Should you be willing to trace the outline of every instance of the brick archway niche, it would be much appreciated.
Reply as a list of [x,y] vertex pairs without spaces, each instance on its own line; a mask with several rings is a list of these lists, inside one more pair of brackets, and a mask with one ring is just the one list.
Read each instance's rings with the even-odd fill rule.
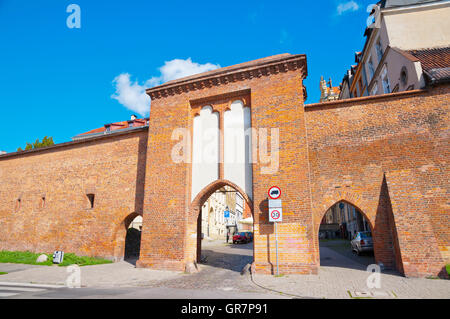
[[124,260],[125,255],[125,251],[126,237],[128,228],[133,220],[137,217],[143,215],[133,212],[124,218],[116,228],[114,236],[114,250],[113,257],[114,261],[120,261]]
[[246,210],[248,206],[253,218],[253,203],[247,194],[237,185],[227,180],[218,180],[213,182],[207,186],[195,197],[190,206],[188,218],[186,252],[186,259],[187,263],[199,263],[201,256],[201,234],[201,217],[201,208],[203,205],[214,192],[225,186],[230,186],[244,198]]
[[[359,207],[351,202],[347,200],[342,199],[337,201],[320,214],[319,218],[315,220],[315,243],[317,248],[316,261],[319,268],[320,266],[320,257],[319,236],[319,232],[321,224],[321,221],[325,215],[328,210],[335,205],[341,203],[345,203],[354,207],[358,213],[362,215],[366,220],[368,224],[370,231],[372,235],[374,246],[374,252],[375,260],[377,260],[376,256],[379,249],[379,243],[381,240],[377,231],[374,232],[373,222],[365,212]],[[316,221],[319,220],[319,222]]]

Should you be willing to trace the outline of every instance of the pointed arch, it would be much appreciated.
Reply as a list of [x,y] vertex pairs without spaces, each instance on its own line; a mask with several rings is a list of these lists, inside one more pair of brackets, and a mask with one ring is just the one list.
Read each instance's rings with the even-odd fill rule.
[[253,215],[253,203],[248,194],[245,193],[240,187],[228,180],[222,179],[221,180],[217,180],[209,184],[201,190],[193,200],[191,204],[191,208],[194,207],[198,207],[202,205],[214,192],[221,188],[225,186],[229,186],[233,188],[237,191],[242,195],[244,199],[249,205]]
[[195,262],[201,258],[201,237],[197,235],[201,232],[201,210],[202,206],[213,193],[224,186],[229,186],[235,189],[243,198],[250,208],[252,216],[254,215],[253,210],[253,203],[249,196],[237,185],[228,180],[220,179],[222,180],[217,180],[211,183],[202,189],[193,200],[190,206],[186,230],[187,229],[185,245],[185,259],[188,263]]
[[114,251],[113,253],[114,261],[120,261],[124,259],[125,251],[125,245],[127,230],[132,221],[138,216],[142,216],[141,214],[134,212],[128,215],[124,218],[122,220],[116,227],[113,237],[114,244],[113,242]]

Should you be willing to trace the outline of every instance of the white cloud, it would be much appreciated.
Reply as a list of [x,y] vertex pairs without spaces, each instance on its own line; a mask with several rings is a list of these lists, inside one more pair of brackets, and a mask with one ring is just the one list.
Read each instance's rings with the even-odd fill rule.
[[201,64],[192,62],[191,57],[185,60],[181,59],[175,59],[170,61],[166,61],[159,69],[161,75],[155,76],[147,80],[141,85],[137,82],[131,82],[129,73],[123,73],[116,77],[113,82],[117,91],[111,97],[115,99],[127,108],[144,116],[150,111],[150,99],[145,92],[146,89],[169,81],[196,74],[220,68],[220,65],[209,63]]
[[145,87],[140,85],[136,82],[132,83],[130,80],[130,74],[124,73],[116,77],[113,81],[116,87],[116,93],[110,97],[115,99],[127,108],[142,115],[147,114],[149,110],[150,100],[149,96],[145,92]]
[[359,5],[354,1],[347,1],[349,2],[340,3],[337,7],[337,11],[338,15],[340,15],[348,11],[356,11],[359,9]]

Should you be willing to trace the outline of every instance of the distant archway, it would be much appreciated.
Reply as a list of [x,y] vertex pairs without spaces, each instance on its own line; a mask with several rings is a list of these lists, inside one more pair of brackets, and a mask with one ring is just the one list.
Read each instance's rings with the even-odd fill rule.
[[[318,250],[317,255],[317,261],[318,265],[348,268],[357,268],[364,269],[369,265],[375,263],[376,246],[377,234],[373,232],[373,226],[371,221],[363,211],[355,205],[345,200],[340,200],[329,207],[320,217],[319,224],[315,226],[316,232],[315,236],[316,246]],[[362,245],[355,240],[352,246],[352,241],[356,236],[363,237],[362,241]]]

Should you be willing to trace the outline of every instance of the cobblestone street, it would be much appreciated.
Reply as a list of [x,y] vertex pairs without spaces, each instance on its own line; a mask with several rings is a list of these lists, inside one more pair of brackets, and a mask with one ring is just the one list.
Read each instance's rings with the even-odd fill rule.
[[380,288],[367,288],[367,278],[372,274],[366,271],[368,265],[374,262],[373,255],[369,254],[357,256],[351,252],[350,247],[343,241],[335,241],[333,242],[321,242],[320,249],[321,266],[318,275],[283,275],[279,277],[268,275],[254,275],[253,278],[256,283],[267,288],[282,292],[295,298],[335,298],[339,299],[358,298],[376,298],[391,299],[400,298],[404,299],[413,298],[439,298],[450,299],[450,280],[440,279],[412,278],[405,278],[395,271],[385,269],[380,275]]
[[202,263],[198,265],[200,272],[193,274],[185,274],[177,278],[165,281],[158,282],[156,286],[161,287],[193,289],[217,289],[227,291],[258,292],[268,292],[251,283],[248,276],[241,275],[242,269],[248,264],[253,263],[253,243],[241,244],[227,244],[222,241],[211,241],[213,242],[202,241]]

